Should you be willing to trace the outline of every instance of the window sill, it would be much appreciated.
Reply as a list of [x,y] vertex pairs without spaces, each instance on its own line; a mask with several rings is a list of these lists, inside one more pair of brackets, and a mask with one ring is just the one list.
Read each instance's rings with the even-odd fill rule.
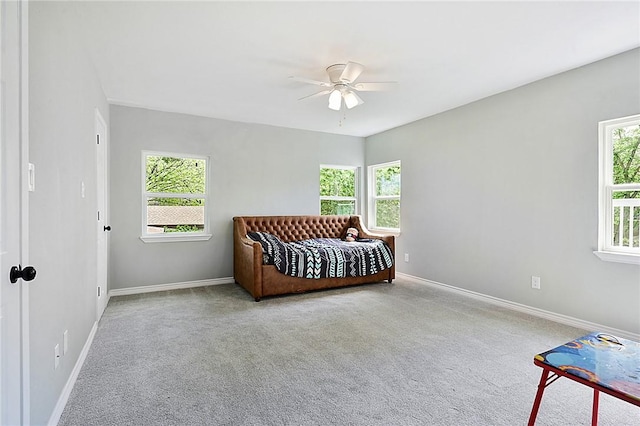
[[395,237],[399,237],[401,235],[401,231],[399,230],[393,230],[386,228],[368,228],[368,231],[374,234],[383,235],[391,235]]
[[160,234],[156,235],[149,235],[141,236],[140,239],[145,243],[175,242],[207,241],[212,238],[212,234],[196,234],[192,235],[184,234],[176,234],[172,235],[166,234]]
[[640,255],[638,254],[627,253],[604,251],[594,251],[593,253],[599,258],[604,261],[629,264],[640,265]]

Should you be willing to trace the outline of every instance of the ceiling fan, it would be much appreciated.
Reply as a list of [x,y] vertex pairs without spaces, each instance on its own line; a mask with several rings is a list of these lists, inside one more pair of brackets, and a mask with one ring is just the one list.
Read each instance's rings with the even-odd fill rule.
[[335,64],[325,68],[329,78],[329,82],[315,80],[299,77],[291,76],[290,79],[327,88],[321,91],[299,99],[299,100],[311,98],[329,94],[329,101],[328,105],[330,109],[338,111],[342,108],[343,100],[345,106],[349,109],[364,103],[357,92],[368,91],[376,91],[387,90],[394,82],[356,82],[356,80],[364,70],[364,65],[354,62],[348,62],[345,64]]

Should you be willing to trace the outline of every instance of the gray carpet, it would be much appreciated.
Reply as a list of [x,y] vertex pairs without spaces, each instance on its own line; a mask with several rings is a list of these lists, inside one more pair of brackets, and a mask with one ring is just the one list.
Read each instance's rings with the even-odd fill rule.
[[[491,305],[450,292],[398,279],[392,284],[383,283],[267,299],[257,303],[236,284],[111,298],[98,328],[95,339],[61,418],[59,425],[516,425],[526,425],[541,371],[532,361],[534,355],[592,331],[577,329]],[[545,390],[537,425],[590,425],[592,390],[562,378]],[[640,408],[603,394],[600,405],[600,425],[640,425]]]

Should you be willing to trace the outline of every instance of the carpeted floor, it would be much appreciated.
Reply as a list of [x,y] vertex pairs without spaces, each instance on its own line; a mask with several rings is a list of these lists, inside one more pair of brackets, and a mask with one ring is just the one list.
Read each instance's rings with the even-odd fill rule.
[[[532,361],[534,355],[592,331],[573,328],[499,307],[447,291],[398,279],[392,284],[383,283],[267,299],[257,303],[237,285],[225,285],[112,298],[99,325],[95,339],[60,420],[59,425],[488,425],[526,425],[541,371]],[[537,425],[590,425],[592,390],[562,378],[545,390]],[[603,394],[600,403],[600,425],[640,425],[640,408]]]

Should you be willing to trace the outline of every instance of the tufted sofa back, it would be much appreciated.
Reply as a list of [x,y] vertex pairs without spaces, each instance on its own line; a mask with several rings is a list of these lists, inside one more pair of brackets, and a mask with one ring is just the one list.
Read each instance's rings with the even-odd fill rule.
[[[250,232],[267,232],[277,236],[284,242],[288,242],[314,238],[343,238],[346,234],[347,229],[351,226],[351,216],[243,216],[241,217],[234,217],[238,230],[243,236]],[[244,224],[244,230],[241,228]]]

